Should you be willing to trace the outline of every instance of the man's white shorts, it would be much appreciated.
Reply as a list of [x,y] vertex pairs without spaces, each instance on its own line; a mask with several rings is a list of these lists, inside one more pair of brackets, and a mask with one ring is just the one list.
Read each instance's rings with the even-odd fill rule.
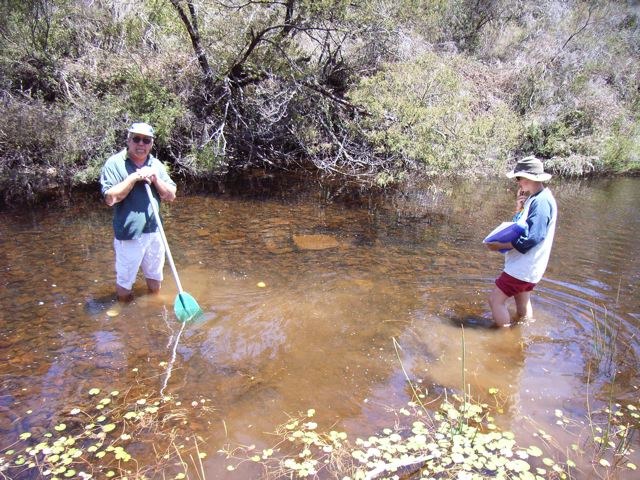
[[155,232],[151,233],[143,233],[140,238],[132,240],[122,240],[114,239],[116,281],[118,285],[126,289],[131,290],[137,276],[138,271],[141,266],[145,278],[159,281],[163,281],[163,272],[165,257],[165,251],[160,232]]

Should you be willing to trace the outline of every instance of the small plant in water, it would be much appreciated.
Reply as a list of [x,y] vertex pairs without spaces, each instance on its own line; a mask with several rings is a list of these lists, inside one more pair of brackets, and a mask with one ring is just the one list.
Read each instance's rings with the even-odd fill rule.
[[611,372],[615,370],[614,365],[614,357],[616,353],[616,347],[618,343],[618,338],[620,330],[620,323],[616,324],[614,322],[615,318],[610,315],[605,307],[603,307],[603,313],[600,319],[597,316],[595,310],[591,308],[593,331],[593,348],[595,356],[600,365],[600,369],[604,372]]
[[[412,381],[400,360],[400,365],[410,387],[414,400],[396,413],[407,421],[384,429],[380,434],[350,442],[346,433],[332,430],[325,434],[311,418],[316,414],[313,409],[277,427],[274,433],[281,440],[271,448],[256,453],[255,446],[228,448],[220,451],[230,460],[227,469],[233,471],[246,461],[262,464],[266,478],[339,478],[344,480],[405,479],[448,479],[469,480],[490,478],[535,480],[576,478],[577,465],[568,455],[584,456],[594,451],[594,467],[603,478],[613,478],[618,470],[635,471],[638,467],[628,459],[633,452],[630,441],[640,428],[638,405],[630,404],[625,407],[611,403],[599,416],[589,410],[592,444],[580,446],[576,442],[566,451],[542,429],[535,433],[542,445],[520,446],[512,432],[501,431],[494,422],[489,405],[473,402],[470,394],[446,396],[435,412],[429,413],[424,403],[428,392],[421,392]],[[558,425],[569,432],[576,427],[580,428],[580,422],[567,418],[559,408],[555,413]],[[504,413],[499,389],[489,388],[489,393],[495,401],[494,411]],[[394,346],[399,360],[399,344],[394,340]],[[565,460],[554,460],[552,452]],[[463,361],[463,388],[465,382]],[[464,358],[464,337],[463,333],[462,340]]]
[[[638,468],[630,460],[632,440],[640,425],[640,411],[637,405],[616,404],[599,412],[600,423],[596,421],[595,411],[589,418],[595,434],[580,446],[578,441],[567,448],[560,445],[545,431],[539,430],[535,433],[540,445],[520,445],[513,432],[501,430],[495,423],[491,413],[492,409],[501,410],[502,406],[498,399],[499,391],[494,388],[489,389],[497,404],[493,407],[456,394],[446,396],[435,412],[428,412],[422,403],[426,395],[413,388],[419,398],[398,411],[398,417],[404,420],[365,439],[357,438],[352,443],[345,432],[333,430],[324,433],[313,420],[316,412],[312,409],[277,427],[274,433],[280,440],[271,448],[256,451],[256,446],[229,448],[222,451],[230,462],[227,469],[232,472],[245,462],[260,463],[264,471],[264,478],[337,478],[345,480],[404,479],[454,479],[465,480],[493,478],[504,479],[565,479],[580,478],[584,472],[579,470],[576,461],[588,464],[589,454],[593,454],[592,465],[600,478],[616,478],[619,472],[635,472]],[[555,412],[556,423],[580,439],[580,423],[565,416],[558,408]]]
[[597,411],[589,412],[589,418],[590,436],[583,442],[585,450],[593,451],[592,463],[607,471],[614,471],[621,469],[636,471],[638,467],[628,459],[634,452],[632,440],[640,433],[640,411],[637,404],[629,403],[625,405],[616,402],[610,401],[609,405]]
[[[411,402],[396,413],[407,421],[365,439],[358,438],[352,443],[345,432],[333,430],[323,433],[312,419],[316,412],[312,409],[277,427],[274,433],[279,439],[276,445],[258,452],[255,446],[228,448],[222,451],[229,461],[227,469],[233,471],[247,461],[261,464],[265,478],[338,478],[344,480],[402,479],[442,479],[453,478],[463,480],[494,478],[511,479],[562,479],[581,478],[575,462],[567,455],[584,456],[593,449],[586,445],[573,444],[567,452],[558,447],[546,432],[539,430],[535,436],[540,439],[540,445],[519,446],[513,433],[501,430],[494,424],[489,405],[474,403],[471,399],[453,395],[443,401],[435,412],[427,413],[421,403]],[[612,416],[618,420],[616,428],[612,428],[613,419],[608,420],[609,429],[606,437],[593,437],[600,447],[593,463],[602,478],[614,478],[618,471],[634,472],[638,467],[629,461],[631,439],[637,431],[640,417],[638,408],[633,405],[621,406]],[[568,430],[579,423],[566,418],[561,410],[556,410],[557,422]],[[499,393],[495,388],[488,392],[495,397]]]
[[[31,432],[22,432],[14,443],[0,452],[0,478],[45,478],[52,479],[79,478],[146,478],[154,472],[163,472],[163,478],[185,478],[188,466],[182,459],[180,450],[198,449],[196,440],[193,448],[187,449],[183,446],[189,438],[187,415],[188,411],[175,396],[154,397],[142,394],[135,396],[117,391],[103,392],[97,388],[88,389],[85,405],[72,407],[66,412],[59,413],[54,423],[44,428],[38,427]],[[142,444],[151,445],[151,451],[158,452],[154,465],[143,465],[134,457],[134,451],[139,452]],[[205,401],[194,403],[204,406]],[[186,433],[183,438],[179,432]],[[169,471],[176,477],[170,477]]]
[[398,412],[407,421],[404,427],[385,428],[380,434],[350,442],[346,433],[333,430],[327,433],[318,431],[316,422],[311,421],[313,410],[278,427],[275,432],[281,439],[277,445],[261,453],[253,452],[251,447],[241,447],[224,451],[232,462],[227,469],[234,470],[243,462],[250,461],[262,463],[266,478],[300,478],[315,477],[324,471],[328,478],[335,478],[359,480],[390,478],[456,478],[460,479],[503,478],[516,478],[529,479],[542,478],[552,470],[556,476],[568,477],[564,470],[551,459],[542,459],[543,451],[538,446],[518,447],[512,432],[500,432],[488,414],[487,405],[476,404],[454,395],[451,400],[444,401],[432,417],[419,404],[412,402]]

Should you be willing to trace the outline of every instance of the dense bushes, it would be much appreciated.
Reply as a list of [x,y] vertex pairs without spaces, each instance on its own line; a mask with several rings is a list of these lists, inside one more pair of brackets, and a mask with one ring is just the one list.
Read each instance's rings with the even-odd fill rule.
[[353,91],[353,98],[366,107],[370,115],[361,119],[372,147],[382,149],[385,155],[391,155],[418,162],[429,172],[451,172],[460,173],[493,171],[498,167],[503,168],[519,137],[520,131],[520,120],[499,97],[500,93],[491,78],[491,73],[483,65],[458,55],[439,55],[429,52],[412,61],[390,64],[377,74],[361,81]]
[[181,178],[207,178],[255,165],[273,168],[310,167],[370,182],[386,183],[411,171],[434,173],[479,172],[501,167],[514,156],[526,153],[538,154],[559,174],[638,171],[640,160],[640,129],[637,122],[640,103],[640,30],[637,11],[621,2],[521,2],[517,0],[443,0],[431,2],[369,0],[364,2],[294,0],[287,2],[194,1],[94,2],[33,0],[0,2],[0,93],[4,114],[0,118],[0,189],[3,202],[32,199],[94,182],[105,158],[121,147],[126,124],[139,119],[153,123],[158,132],[157,152]]
[[623,172],[637,169],[640,156],[640,138],[638,134],[638,116],[640,76],[640,35],[638,14],[618,2],[576,2],[572,3],[549,1],[541,3],[523,3],[515,21],[495,22],[485,29],[484,43],[475,54],[490,63],[500,59],[500,64],[507,67],[504,86],[512,93],[512,108],[519,113],[525,126],[520,151],[532,152],[546,159],[560,174],[581,174],[595,172]]

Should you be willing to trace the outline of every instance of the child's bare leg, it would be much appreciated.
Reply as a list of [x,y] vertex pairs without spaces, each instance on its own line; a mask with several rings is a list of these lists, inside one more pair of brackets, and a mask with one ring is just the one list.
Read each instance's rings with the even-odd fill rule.
[[510,315],[506,303],[508,297],[496,286],[495,286],[489,297],[489,304],[491,308],[494,323],[499,327],[507,326],[510,325],[511,321]]
[[533,312],[531,302],[530,300],[531,296],[531,292],[523,292],[515,295],[514,297],[516,305],[516,310],[518,319],[529,319],[533,318]]

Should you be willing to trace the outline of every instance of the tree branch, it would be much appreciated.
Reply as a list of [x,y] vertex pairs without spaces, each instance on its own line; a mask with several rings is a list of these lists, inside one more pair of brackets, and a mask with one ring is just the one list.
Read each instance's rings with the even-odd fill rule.
[[337,103],[354,111],[364,116],[368,116],[370,115],[368,111],[361,107],[352,103],[345,99],[337,96],[327,89],[315,81],[310,81],[306,80],[301,82],[301,84],[308,88],[317,92]]
[[192,1],[186,1],[191,19],[186,14],[180,4],[179,0],[170,0],[180,17],[187,30],[199,64],[204,75],[204,83],[210,93],[213,89],[214,85],[213,78],[213,73],[210,66],[204,49],[202,44],[197,25],[197,16],[195,8]]
[[550,61],[549,63],[553,63],[558,56],[559,56],[561,51],[565,48],[570,41],[584,30],[589,24],[592,13],[593,7],[591,4],[589,7],[588,16],[583,26],[569,36],[562,46]]

